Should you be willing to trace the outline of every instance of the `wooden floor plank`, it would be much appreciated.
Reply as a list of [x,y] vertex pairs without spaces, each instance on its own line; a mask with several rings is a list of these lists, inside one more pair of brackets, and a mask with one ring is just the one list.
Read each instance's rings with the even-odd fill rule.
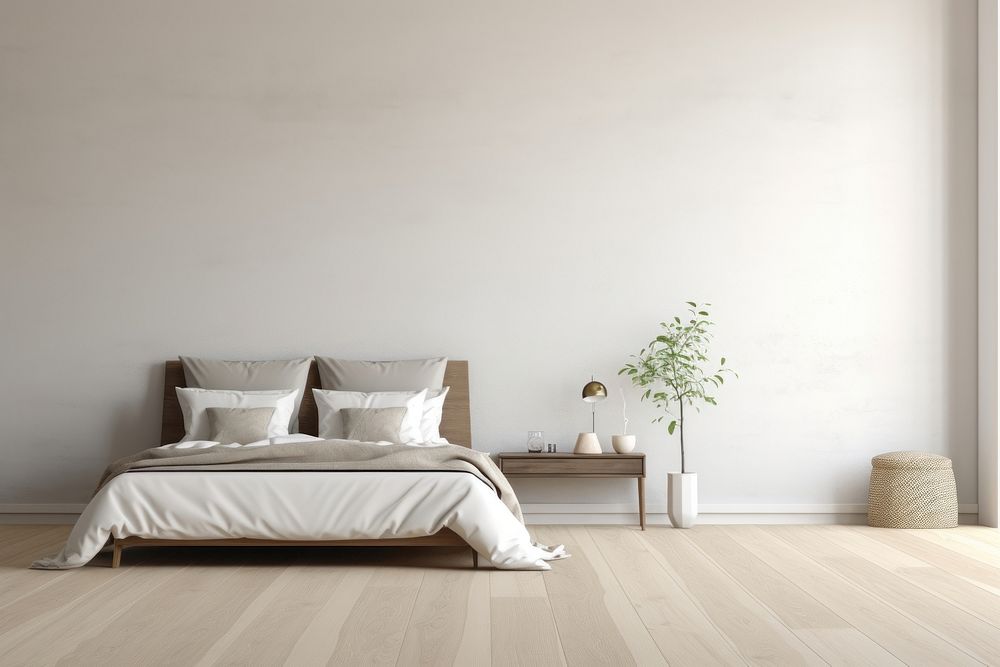
[[244,611],[227,633],[220,638],[198,663],[202,666],[218,664],[227,665],[240,665],[255,664],[280,665],[285,661],[309,624],[331,597],[345,574],[345,568],[304,564],[293,564],[273,578],[271,583]]
[[779,530],[772,531],[794,547],[849,581],[858,585],[912,619],[987,664],[1000,664],[1000,629],[967,612],[863,557],[842,547],[823,536],[820,531],[807,529],[795,531]]
[[653,527],[640,537],[662,555],[661,564],[682,586],[720,630],[727,635],[744,659],[753,664],[780,665],[823,665],[823,661],[762,604],[750,595],[734,581],[722,573],[717,566],[702,555],[686,536],[687,531]]
[[[44,556],[58,552],[64,544],[69,531],[67,526],[55,525],[47,526],[24,526],[25,530],[21,531],[0,542],[0,567],[27,567],[34,561]],[[5,530],[12,526],[3,526]]]
[[991,547],[1000,549],[1000,529],[986,526],[961,526],[956,529],[969,538],[978,540]]
[[328,664],[335,665],[392,665],[396,664],[415,601],[425,573],[419,568],[384,567],[376,570],[360,597],[353,606],[341,633],[334,652]]
[[69,526],[23,526],[37,530],[20,531],[20,537],[15,534],[9,535],[4,531],[0,530],[3,542],[8,548],[8,557],[0,566],[0,607],[6,606],[30,593],[34,593],[56,582],[67,573],[27,569],[32,562],[42,556],[56,552],[64,545]]
[[822,565],[789,547],[788,543],[760,527],[752,526],[736,526],[726,529],[738,542],[849,623],[905,663],[914,664],[971,665],[980,663],[933,632],[925,629],[860,587],[846,581]]
[[541,572],[495,571],[490,572],[491,602],[491,662],[496,667],[509,665],[526,666],[542,666],[565,665],[566,661],[560,641]]
[[529,666],[548,667],[567,664],[564,658],[550,608],[546,599],[537,597],[492,597],[491,602],[491,614],[492,642],[491,661],[494,667],[514,666],[525,667]]
[[547,544],[564,544],[573,556],[544,574],[543,580],[567,663],[573,665],[637,665],[605,604],[606,593],[602,579],[598,576],[585,551],[580,549],[567,529],[546,527],[535,531],[536,538]]
[[331,595],[317,612],[311,622],[307,623],[301,635],[292,647],[284,664],[296,667],[308,667],[328,664],[336,649],[351,613],[363,594],[376,571],[375,567],[353,567],[343,574]]
[[920,540],[925,540],[944,547],[959,554],[979,560],[995,568],[1000,568],[1000,546],[989,544],[973,537],[971,533],[963,529],[932,529],[918,530],[914,529],[902,531]]
[[[87,595],[81,596],[48,615],[34,619],[32,623],[20,626],[16,632],[5,636],[0,644],[0,664],[10,665],[25,664],[56,664],[64,658],[77,653],[82,645],[114,625],[123,614],[136,602],[168,582],[184,575],[185,565],[174,567],[162,567],[147,571],[132,569],[123,571],[106,584]],[[45,660],[39,660],[44,654]]]
[[124,576],[124,572],[103,568],[88,567],[75,570],[71,576],[61,577],[59,572],[50,572],[53,578],[59,577],[58,583],[38,589],[36,592],[27,594],[0,608],[0,642],[9,633],[17,628],[38,618],[67,607],[81,597],[95,594],[103,586],[117,578]]
[[758,600],[766,605],[787,627],[801,629],[831,629],[852,627],[846,621],[821,604],[770,566],[742,546],[720,527],[700,526],[696,530],[685,531],[684,536],[691,541],[718,566],[746,589]]
[[667,575],[657,559],[633,531],[613,528],[588,527],[588,532],[633,605],[668,664],[713,665],[741,665],[745,664],[730,642],[687,595],[674,579]]
[[786,578],[777,570],[755,556],[720,528],[704,526],[684,533],[703,553],[765,606],[799,638],[824,660],[832,664],[851,665],[877,665],[902,664],[884,649]]
[[869,666],[874,667],[900,666],[905,664],[856,628],[803,628],[795,630],[795,635],[831,665],[847,667]]
[[[61,662],[68,664],[134,665],[148,662],[150,654],[167,664],[194,665],[230,627],[245,607],[268,585],[275,573],[273,567],[248,565],[244,563],[221,568],[202,564],[189,566],[181,577],[173,578],[151,591],[129,607],[116,622],[94,637],[84,642]],[[138,565],[125,568],[132,575],[141,577],[146,568]]]
[[491,596],[496,597],[528,597],[547,598],[547,593],[542,571],[512,571],[490,570],[490,576]]
[[927,564],[880,541],[872,539],[860,532],[851,530],[824,530],[821,534],[828,539],[894,573],[912,583],[946,600],[996,627],[1000,627],[1000,596],[975,584],[960,576]]
[[453,665],[490,665],[492,661],[492,630],[490,580],[487,572],[477,572],[471,579],[465,625],[462,630],[460,642]]
[[[586,527],[574,526],[566,529],[571,537],[567,540],[573,544],[572,559],[584,553],[592,565],[604,591],[604,604],[637,665],[650,666],[667,664],[656,643],[607,562]],[[563,566],[561,562],[554,564],[554,569]]]
[[0,570],[0,609],[29,595],[37,593],[46,588],[56,584],[69,575],[69,571],[57,571],[31,570],[24,568],[13,569],[12,568]]
[[406,630],[398,660],[401,665],[430,664],[437,665],[454,664],[458,655],[468,613],[473,580],[478,577],[488,579],[490,573],[467,570],[448,570],[438,569],[425,572],[411,615],[412,619]]
[[543,541],[566,543],[573,558],[555,562],[551,572],[508,572],[470,569],[467,549],[135,549],[119,570],[110,569],[106,554],[85,568],[55,572],[26,570],[32,559],[59,549],[69,526],[0,526],[0,665],[262,664],[313,665],[398,664],[525,665],[691,665],[810,662],[810,656],[834,664],[1000,664],[1000,536],[992,529],[969,527],[929,532],[846,526],[706,526],[687,531],[656,528],[642,532],[632,527],[531,527]]
[[868,529],[862,532],[867,536],[881,541],[942,570],[954,572],[967,579],[991,591],[1000,593],[1000,569],[947,547],[909,535],[905,531]]

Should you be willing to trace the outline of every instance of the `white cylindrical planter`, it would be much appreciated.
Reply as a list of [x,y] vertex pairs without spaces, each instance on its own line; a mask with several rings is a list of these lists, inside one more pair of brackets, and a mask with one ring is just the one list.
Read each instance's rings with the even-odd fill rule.
[[689,528],[693,526],[698,515],[697,484],[697,473],[668,473],[667,485],[668,507],[668,514],[674,528]]
[[631,452],[634,450],[636,442],[636,435],[612,435],[612,445],[615,451],[620,454],[626,454]]
[[579,433],[574,450],[574,454],[599,454],[603,453],[598,436],[594,433]]

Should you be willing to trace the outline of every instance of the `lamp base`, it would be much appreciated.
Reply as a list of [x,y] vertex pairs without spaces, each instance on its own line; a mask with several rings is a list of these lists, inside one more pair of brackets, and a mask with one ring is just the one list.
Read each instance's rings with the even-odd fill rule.
[[577,438],[574,450],[574,454],[599,454],[603,453],[599,440],[596,433],[580,433]]

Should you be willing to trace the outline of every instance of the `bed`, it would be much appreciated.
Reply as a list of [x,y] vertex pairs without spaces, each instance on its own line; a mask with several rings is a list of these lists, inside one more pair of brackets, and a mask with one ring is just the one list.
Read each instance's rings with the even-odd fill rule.
[[[471,476],[444,471],[423,472],[418,475],[408,471],[370,472],[293,472],[161,471],[157,469],[121,475],[99,491],[85,510],[61,553],[33,565],[47,570],[81,566],[112,536],[112,567],[120,567],[124,550],[134,547],[183,546],[288,546],[469,547],[473,567],[478,567],[480,553],[503,569],[550,569],[545,561],[564,557],[563,551],[532,543],[520,519],[498,501],[499,492]],[[448,361],[444,384],[451,388],[445,400],[440,431],[449,442],[472,450],[468,368],[467,361]],[[186,385],[180,361],[167,361],[165,367],[160,445],[178,442],[184,434],[184,423],[175,389]],[[299,416],[299,431],[312,436],[318,433],[317,407],[311,390],[320,386],[315,360],[311,366]],[[489,458],[471,451],[466,456]]]

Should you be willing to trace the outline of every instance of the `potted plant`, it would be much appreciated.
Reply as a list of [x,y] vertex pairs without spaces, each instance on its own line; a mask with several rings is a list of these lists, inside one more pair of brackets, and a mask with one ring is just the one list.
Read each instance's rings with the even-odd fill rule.
[[700,412],[701,404],[717,405],[716,399],[711,392],[722,386],[726,373],[736,377],[736,373],[725,366],[727,360],[722,356],[716,369],[709,361],[708,347],[712,337],[711,329],[714,325],[706,308],[712,305],[687,302],[689,315],[686,322],[676,315],[669,321],[660,323],[661,333],[619,370],[619,375],[627,375],[635,386],[645,390],[640,400],[649,400],[658,408],[666,413],[654,419],[653,423],[660,423],[668,418],[667,431],[669,435],[679,432],[681,465],[681,473],[668,473],[668,514],[675,527],[687,528],[692,526],[697,516],[697,475],[687,471],[685,453],[685,405]]

